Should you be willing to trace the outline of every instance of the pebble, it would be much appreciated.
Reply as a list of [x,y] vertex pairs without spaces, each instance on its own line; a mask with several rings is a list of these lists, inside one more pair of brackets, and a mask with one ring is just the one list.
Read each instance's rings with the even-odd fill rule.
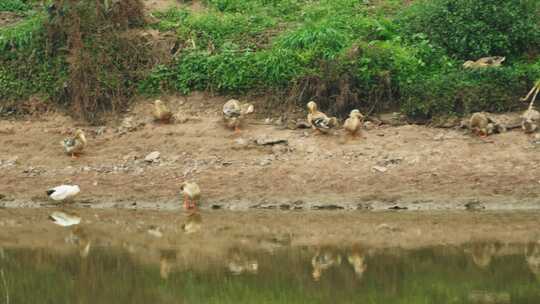
[[160,157],[160,153],[161,152],[155,151],[147,155],[144,160],[151,163],[154,162],[158,162]]
[[377,171],[383,173],[387,171],[388,169],[388,168],[381,166],[374,166],[371,168],[375,171]]

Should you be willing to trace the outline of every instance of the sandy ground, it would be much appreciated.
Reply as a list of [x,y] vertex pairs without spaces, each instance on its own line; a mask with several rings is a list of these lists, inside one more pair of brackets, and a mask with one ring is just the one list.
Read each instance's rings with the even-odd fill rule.
[[[52,113],[21,119],[0,121],[0,204],[6,207],[37,206],[47,204],[46,189],[64,183],[80,184],[82,191],[74,203],[85,206],[171,209],[180,208],[180,182],[188,179],[197,181],[203,192],[201,208],[247,209],[252,208],[309,209],[447,209],[481,208],[492,209],[535,209],[540,207],[540,153],[529,137],[518,130],[492,136],[486,141],[471,136],[462,130],[430,128],[414,125],[376,127],[364,131],[362,139],[345,141],[341,129],[333,135],[316,135],[305,129],[291,130],[264,120],[267,115],[259,114],[250,119],[239,136],[221,125],[220,110],[225,98],[196,94],[189,98],[169,96],[164,98],[177,113],[177,122],[169,125],[157,124],[151,121],[149,100],[143,100],[123,117],[113,118],[108,125],[97,127],[81,125],[61,114]],[[76,129],[81,127],[87,134],[89,145],[81,158],[73,159],[63,153],[60,141]],[[258,145],[256,140],[285,140],[288,144]],[[145,162],[144,157],[154,151],[160,151],[160,158],[154,162]],[[304,115],[301,110],[294,115]]]

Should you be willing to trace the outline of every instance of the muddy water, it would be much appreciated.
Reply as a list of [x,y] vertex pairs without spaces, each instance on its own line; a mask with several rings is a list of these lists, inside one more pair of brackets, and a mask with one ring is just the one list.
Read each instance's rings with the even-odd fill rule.
[[194,214],[146,210],[98,210],[71,208],[63,211],[72,213],[81,218],[80,224],[63,228],[52,223],[47,217],[58,208],[18,209],[0,209],[0,303],[305,303],[540,303],[540,214],[533,212],[493,213],[481,212],[431,213],[409,212],[251,212],[205,212]]
[[2,249],[1,254],[0,303],[21,303],[540,303],[540,247],[530,244],[503,245],[496,243],[475,243],[458,247],[442,246],[408,250],[394,248],[376,249],[354,246],[343,249],[339,247],[297,247],[283,248],[271,253],[237,247],[230,250],[223,260],[192,259],[192,264],[178,264],[182,250],[159,250],[159,260],[154,263],[147,263],[138,259],[136,254],[124,248],[75,246],[71,251],[60,253],[47,249]]

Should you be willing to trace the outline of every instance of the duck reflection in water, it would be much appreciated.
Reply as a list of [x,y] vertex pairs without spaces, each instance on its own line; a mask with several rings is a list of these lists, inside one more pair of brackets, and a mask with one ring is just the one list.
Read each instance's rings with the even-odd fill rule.
[[66,243],[70,243],[76,245],[78,248],[80,257],[84,259],[88,257],[90,251],[91,245],[91,241],[88,234],[86,230],[81,227],[82,226],[76,225],[70,230],[70,234],[66,238]]
[[363,277],[364,273],[367,269],[366,257],[367,253],[365,249],[358,245],[354,245],[352,248],[351,252],[348,256],[348,260],[349,264],[353,267],[355,274],[358,279],[360,279]]
[[526,247],[525,254],[525,258],[528,266],[531,272],[535,275],[536,279],[540,282],[540,244],[537,243]]
[[257,274],[259,266],[257,259],[251,258],[239,248],[234,248],[230,250],[227,265],[228,270],[234,275],[239,275],[244,273]]
[[182,226],[182,230],[187,234],[189,234],[197,232],[202,228],[202,217],[200,213],[195,211],[196,212],[191,212],[186,216],[186,220],[184,224]]
[[312,267],[313,268],[312,275],[314,281],[318,281],[321,279],[323,272],[330,268],[334,266],[340,265],[342,260],[341,255],[335,253],[328,249],[323,249],[319,248],[314,256],[311,261]]
[[470,254],[472,259],[473,263],[479,267],[479,268],[484,269],[488,268],[491,263],[493,256],[495,256],[497,252],[497,246],[493,243],[475,243],[470,246],[465,248],[465,253]]
[[177,256],[177,252],[174,250],[160,250],[160,277],[165,280],[167,280],[171,271],[172,271],[173,266],[176,262]]

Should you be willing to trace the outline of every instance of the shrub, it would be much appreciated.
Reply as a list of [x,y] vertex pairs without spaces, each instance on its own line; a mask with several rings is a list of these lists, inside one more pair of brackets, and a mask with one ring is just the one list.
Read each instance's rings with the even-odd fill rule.
[[0,13],[1,11],[14,12],[22,12],[31,9],[31,6],[23,1],[19,0],[2,0],[0,3]]
[[399,20],[399,25],[408,36],[420,33],[425,34],[430,41],[446,50],[450,55],[463,60],[476,59],[480,57],[493,55],[517,57],[528,51],[537,50],[540,45],[540,25],[538,18],[540,12],[538,0],[479,0],[475,1],[465,0],[422,0],[416,2],[407,10]]
[[527,87],[533,80],[540,76],[540,63],[534,65],[526,64],[519,64],[513,67],[506,67],[469,70],[456,69],[447,73],[438,73],[420,78],[415,83],[409,83],[403,90],[403,97],[402,108],[406,114],[415,117],[429,117],[454,113],[458,114],[480,111],[487,111],[498,112],[518,109],[522,106],[519,102],[519,98],[524,94]]

